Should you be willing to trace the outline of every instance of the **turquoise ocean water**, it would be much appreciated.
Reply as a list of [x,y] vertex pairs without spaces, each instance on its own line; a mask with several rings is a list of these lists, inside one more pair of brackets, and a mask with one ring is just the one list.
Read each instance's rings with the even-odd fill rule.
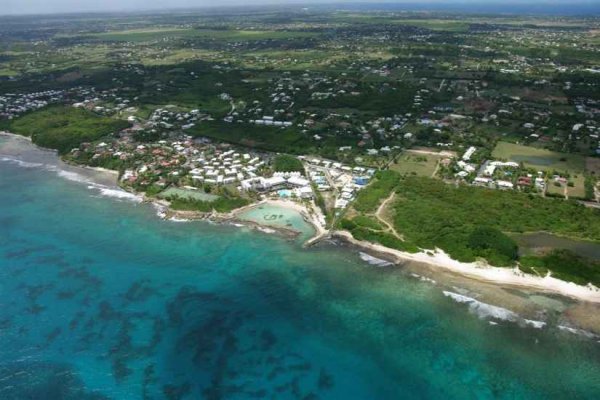
[[233,226],[212,225],[205,222],[160,221],[152,207],[95,186],[70,180],[44,165],[19,163],[6,158],[0,160],[0,399],[492,399],[600,399],[600,345],[598,339],[570,333],[549,325],[539,330],[527,324],[482,318],[469,304],[454,301],[433,283],[416,279],[398,267],[380,267],[363,262],[355,250],[329,245],[307,250],[283,238]]

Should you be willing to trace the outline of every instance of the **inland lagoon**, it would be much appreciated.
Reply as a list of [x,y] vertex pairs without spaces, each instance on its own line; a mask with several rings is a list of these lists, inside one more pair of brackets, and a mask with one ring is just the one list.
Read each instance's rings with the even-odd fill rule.
[[514,235],[514,238],[522,249],[523,254],[543,254],[554,249],[562,249],[571,251],[576,254],[591,260],[600,261],[600,244],[592,242],[571,239],[557,236],[543,232],[535,233]]
[[[597,399],[600,392],[600,339],[596,335],[598,307],[551,295],[481,284],[415,264],[393,265],[329,241],[305,250],[300,241],[237,226],[213,224],[204,221],[178,222],[159,219],[153,206],[102,181],[90,171],[67,170],[49,154],[29,158],[26,148],[16,151],[6,138],[0,140],[0,399],[494,399]],[[262,209],[271,216],[284,211]]]

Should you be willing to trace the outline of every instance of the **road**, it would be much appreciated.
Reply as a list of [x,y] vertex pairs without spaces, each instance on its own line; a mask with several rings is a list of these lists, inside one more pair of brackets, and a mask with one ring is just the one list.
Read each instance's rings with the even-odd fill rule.
[[446,80],[444,78],[441,82],[439,87],[437,91],[440,92],[441,92],[442,89],[444,85]]
[[382,216],[382,214],[389,203],[394,200],[395,196],[395,192],[392,192],[390,196],[382,202],[380,206],[378,208],[375,214],[375,217],[388,228],[388,230],[392,232],[395,236],[402,240],[403,240],[403,236],[398,233],[392,225],[385,220]]
[[578,202],[586,207],[593,208],[595,208],[600,209],[600,203],[589,201],[578,201]]
[[405,151],[407,152],[419,154],[431,155],[445,157],[454,157],[457,155],[453,152],[444,150],[440,152],[432,151],[428,150],[410,149]]

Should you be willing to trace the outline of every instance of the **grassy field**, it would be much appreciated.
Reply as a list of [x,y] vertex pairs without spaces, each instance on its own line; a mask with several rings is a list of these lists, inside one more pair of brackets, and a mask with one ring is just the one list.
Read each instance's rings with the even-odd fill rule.
[[0,76],[13,76],[18,75],[18,71],[11,69],[7,67],[6,68],[2,67],[0,67]]
[[179,39],[186,38],[203,38],[217,40],[231,41],[277,39],[282,39],[314,36],[318,34],[311,32],[289,31],[246,30],[216,30],[194,29],[158,29],[143,29],[118,31],[98,33],[92,36],[101,40],[112,41],[144,42],[175,38]]
[[555,170],[559,172],[566,172],[572,174],[582,174],[585,168],[585,159],[582,155],[561,153],[543,149],[515,144],[501,141],[497,145],[493,151],[492,156],[497,159],[507,160],[524,163],[525,167],[538,169],[551,172]]
[[600,158],[592,157],[587,157],[586,160],[586,171],[587,171],[592,174],[599,175],[600,175]]
[[157,196],[160,198],[167,198],[178,197],[184,199],[188,199],[206,202],[212,202],[218,200],[219,196],[206,193],[201,190],[190,190],[172,187],[162,192]]
[[570,179],[574,183],[574,187],[568,187],[568,195],[569,197],[580,198],[585,198],[585,179],[583,175],[577,175],[575,178],[575,176]]
[[465,32],[469,30],[469,22],[462,20],[442,19],[430,18],[426,19],[420,18],[400,18],[390,17],[385,15],[359,14],[353,13],[341,12],[334,17],[338,22],[372,24],[390,24],[411,26],[438,31]]
[[174,65],[192,60],[200,59],[205,60],[213,60],[217,56],[217,52],[205,50],[193,49],[175,49],[167,52],[163,51],[156,51],[152,52],[148,51],[145,53],[140,53],[139,61],[143,64],[147,66]]
[[563,196],[565,192],[565,190],[564,185],[557,186],[554,181],[549,181],[547,189],[547,193],[552,195]]
[[401,155],[397,161],[390,164],[390,169],[404,175],[406,174],[431,177],[436,169],[437,163],[444,157],[432,155],[417,154],[409,151]]
[[430,19],[399,19],[397,20],[392,20],[392,23],[402,25],[412,26],[438,31],[461,32],[467,32],[469,29],[469,23],[464,21],[458,20]]

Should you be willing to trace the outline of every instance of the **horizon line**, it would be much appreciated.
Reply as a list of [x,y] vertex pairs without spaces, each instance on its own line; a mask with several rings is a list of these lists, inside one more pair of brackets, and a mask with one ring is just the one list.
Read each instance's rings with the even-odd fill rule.
[[[248,5],[238,4],[182,6],[175,6],[167,8],[150,7],[138,9],[134,7],[89,10],[33,12],[0,13],[0,18],[11,17],[35,17],[91,15],[123,15],[148,14],[153,13],[158,14],[178,12],[195,12],[211,10],[232,10],[280,8],[300,8],[304,9],[326,7],[334,7],[342,5],[352,8],[359,6],[373,7],[370,9],[366,8],[361,11],[387,11],[392,12],[389,7],[397,6],[401,9],[402,5],[410,9],[395,11],[422,12],[442,12],[476,14],[481,13],[504,15],[527,15],[527,12],[509,11],[485,11],[484,8],[503,7],[528,9],[553,5],[583,7],[597,9],[593,15],[589,15],[589,10],[582,12],[581,16],[594,17],[600,17],[600,3],[595,4],[587,0],[541,0],[533,3],[525,4],[518,0],[459,0],[455,1],[435,0],[428,0],[424,2],[416,0],[381,0],[376,2],[344,0],[332,0],[320,2],[305,2],[301,0],[294,0],[286,4],[274,3],[269,0],[264,0],[265,2]],[[539,14],[539,10],[535,10],[536,15],[577,16],[577,13],[554,13],[550,10],[546,13]],[[459,9],[466,6],[478,8],[476,10]],[[383,6],[389,9],[377,8]],[[532,15],[534,10],[529,10]]]

